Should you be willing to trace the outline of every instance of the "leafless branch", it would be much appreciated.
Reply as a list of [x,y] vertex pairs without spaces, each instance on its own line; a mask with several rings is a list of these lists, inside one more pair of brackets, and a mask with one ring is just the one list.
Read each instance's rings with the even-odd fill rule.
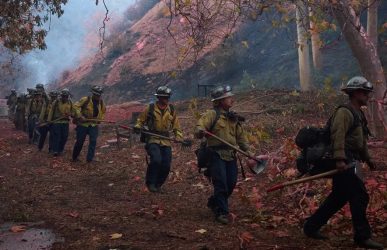
[[[104,17],[102,25],[99,29],[100,41],[99,45],[101,54],[103,57],[103,47],[105,39],[106,23],[108,20],[109,9],[107,7],[105,0],[102,0],[104,6],[106,11],[105,13],[105,17]],[[96,4],[98,4],[98,0],[96,0]]]

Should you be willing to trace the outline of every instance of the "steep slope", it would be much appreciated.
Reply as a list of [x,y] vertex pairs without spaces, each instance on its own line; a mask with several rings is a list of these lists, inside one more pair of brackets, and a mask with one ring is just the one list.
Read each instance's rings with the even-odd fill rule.
[[[104,58],[99,54],[85,61],[74,72],[67,72],[60,82],[60,86],[66,86],[70,88],[76,98],[86,93],[90,85],[97,84],[106,85],[106,98],[109,103],[117,103],[127,101],[148,99],[156,86],[167,83],[175,89],[174,97],[178,99],[191,97],[197,94],[197,84],[217,84],[228,83],[240,88],[259,88],[272,87],[299,88],[295,24],[291,24],[283,28],[273,28],[270,15],[265,16],[255,22],[241,24],[234,35],[225,41],[218,40],[214,41],[211,46],[199,54],[196,62],[186,60],[179,64],[178,60],[181,55],[179,48],[187,42],[180,34],[172,38],[166,29],[169,23],[169,11],[163,2],[159,2],[138,21],[123,32],[107,41],[107,47],[104,52]],[[329,84],[338,85],[344,80],[353,75],[360,74],[357,63],[339,32],[330,31],[324,34],[324,40],[329,42],[322,50],[324,67],[322,71],[314,73],[315,85]],[[380,53],[383,62],[387,62],[387,34],[383,32],[380,36]],[[172,24],[172,29],[175,34],[184,29],[185,25],[183,21]],[[387,3],[381,5],[379,18],[381,23],[387,16]]]

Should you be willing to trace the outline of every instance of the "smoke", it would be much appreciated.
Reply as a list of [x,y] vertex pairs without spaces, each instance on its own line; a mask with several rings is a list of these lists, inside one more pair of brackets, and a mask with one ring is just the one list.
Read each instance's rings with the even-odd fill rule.
[[[102,25],[103,20],[105,16],[105,8],[101,0],[97,7],[94,0],[70,0],[64,7],[64,14],[59,18],[53,16],[50,24],[47,24],[49,31],[46,39],[47,49],[42,51],[40,50],[35,50],[29,53],[22,58],[22,64],[28,76],[18,79],[18,85],[20,90],[33,86],[37,83],[49,84],[57,79],[64,70],[71,70],[78,66],[82,59],[97,52],[99,48],[99,29]],[[123,19],[123,15],[125,11],[136,0],[105,0],[107,6],[109,10],[108,20],[106,24],[106,37],[109,33],[109,27],[112,27]]]

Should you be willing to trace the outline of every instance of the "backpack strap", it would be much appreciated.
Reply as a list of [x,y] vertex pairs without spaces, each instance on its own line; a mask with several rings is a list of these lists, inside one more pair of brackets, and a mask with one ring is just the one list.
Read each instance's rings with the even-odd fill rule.
[[362,126],[360,117],[359,116],[353,108],[349,105],[340,105],[337,109],[341,108],[345,108],[349,110],[351,113],[354,119],[352,124],[350,128],[348,129],[347,134],[348,135],[352,133],[358,126]]
[[83,113],[85,109],[89,104],[91,100],[90,96],[87,96],[87,100],[82,104],[81,109],[81,114],[84,115]]
[[[149,103],[149,108],[147,114],[146,120],[145,123],[151,131],[152,130],[153,130],[154,125],[154,121],[155,115],[154,116],[155,107],[155,103],[151,103],[150,105]],[[170,111],[172,116],[175,116],[175,107],[171,104],[169,104]]]
[[174,116],[175,114],[175,109],[174,105],[170,104],[169,103],[170,112],[171,110],[171,115]]
[[154,123],[154,117],[155,103],[151,103],[150,105],[149,103],[149,106],[146,119],[145,122],[145,123],[151,131],[152,129],[153,131]]
[[367,125],[367,121],[363,112],[363,111],[360,110],[360,112],[361,118],[359,115],[350,105],[346,104],[342,105],[340,105],[336,108],[334,113],[329,119],[326,126],[328,127],[326,128],[330,128],[333,118],[336,112],[341,108],[345,108],[350,111],[353,117],[353,122],[351,126],[348,130],[346,134],[347,135],[351,134],[358,126],[361,126],[366,136],[370,135],[370,133]]
[[104,102],[103,101],[101,97],[100,102],[101,112],[105,106]]
[[216,124],[220,117],[221,112],[220,111],[218,108],[214,108],[214,109],[216,113],[215,119],[214,120],[209,129],[209,133],[210,131],[211,133],[214,128]]
[[52,110],[52,116],[51,118],[52,120],[55,119],[55,114],[57,110],[58,106],[59,99],[56,99],[52,104],[51,108]]

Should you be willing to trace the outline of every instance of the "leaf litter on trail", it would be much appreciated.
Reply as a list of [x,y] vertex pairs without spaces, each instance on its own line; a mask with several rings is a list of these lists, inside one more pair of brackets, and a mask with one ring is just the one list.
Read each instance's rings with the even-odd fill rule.
[[239,235],[238,236],[240,243],[240,249],[245,249],[247,244],[251,242],[254,238],[254,237],[250,232],[246,231],[244,232],[243,232]]
[[195,231],[195,232],[202,234],[206,233],[208,231],[205,229],[200,229]]
[[10,229],[11,232],[16,233],[22,232],[26,231],[26,226],[20,225],[14,225],[16,226],[12,226]]
[[115,234],[111,234],[110,237],[111,240],[118,239],[122,237],[124,235],[120,233],[113,233]]
[[79,217],[79,213],[77,211],[73,211],[66,214],[66,215],[71,217],[74,218],[78,218]]

